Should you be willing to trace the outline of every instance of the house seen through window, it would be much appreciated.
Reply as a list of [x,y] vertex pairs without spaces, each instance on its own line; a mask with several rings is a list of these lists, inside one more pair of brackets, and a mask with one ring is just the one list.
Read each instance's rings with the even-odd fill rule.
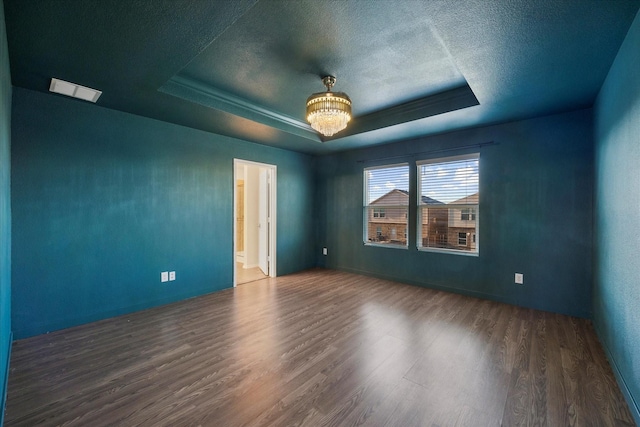
[[417,162],[418,196],[418,248],[422,250],[450,251],[459,253],[478,254],[477,236],[478,232],[479,206],[479,154],[428,160]]
[[406,248],[408,244],[407,235],[409,197],[409,164],[400,164],[380,167],[364,168],[364,186],[365,190],[364,201],[364,242],[367,244]]
[[[417,221],[416,244],[419,250],[440,251],[456,253],[478,254],[479,188],[479,153],[460,156],[426,160],[416,162],[417,170],[417,181],[409,183],[409,165],[405,163],[393,165],[364,168],[364,240],[366,244],[408,248],[408,221]],[[416,184],[418,197],[416,216],[409,212],[409,188]]]

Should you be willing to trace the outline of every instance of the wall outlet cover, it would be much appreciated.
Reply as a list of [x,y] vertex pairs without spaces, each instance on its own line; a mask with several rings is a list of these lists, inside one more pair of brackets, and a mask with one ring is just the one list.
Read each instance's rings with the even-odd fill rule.
[[326,247],[324,248],[323,249],[323,255],[327,255],[328,253],[328,251]]
[[523,274],[521,273],[515,273],[515,283],[518,284],[523,284]]
[[167,272],[161,272],[161,282],[165,282],[169,281],[169,273]]
[[176,280],[176,273],[175,271],[171,271],[170,273],[169,271],[169,281],[173,281]]

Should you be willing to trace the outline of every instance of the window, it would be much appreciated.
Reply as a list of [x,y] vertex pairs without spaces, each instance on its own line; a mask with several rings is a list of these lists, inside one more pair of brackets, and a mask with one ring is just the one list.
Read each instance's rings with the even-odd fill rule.
[[407,247],[407,222],[409,199],[409,164],[401,164],[378,167],[364,168],[364,244],[383,245],[393,247]]
[[476,216],[475,209],[471,208],[466,208],[461,210],[461,220],[465,221],[469,221],[470,220],[474,221],[476,220]]
[[463,232],[459,232],[458,235],[458,245],[462,246],[466,246],[467,244],[467,233]]
[[373,217],[376,218],[384,218],[385,216],[385,209],[381,208],[374,208],[373,211]]
[[478,245],[477,240],[479,212],[479,154],[428,160],[417,162],[418,196],[417,229],[418,236],[417,243],[420,250],[450,251],[455,253],[478,254]]

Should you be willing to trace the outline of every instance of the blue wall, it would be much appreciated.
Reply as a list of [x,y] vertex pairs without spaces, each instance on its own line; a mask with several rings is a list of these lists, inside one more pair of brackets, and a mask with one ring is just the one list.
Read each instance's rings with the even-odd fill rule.
[[[249,143],[116,111],[55,95],[14,88],[12,132],[13,282],[12,318],[15,337],[21,338],[232,287],[233,273],[233,157],[278,165],[278,199],[277,274],[281,275],[315,266],[315,257],[309,244],[313,237],[314,193],[315,181],[311,156]],[[176,282],[160,283],[160,271],[176,270]]]
[[606,348],[622,389],[626,394],[637,421],[640,426],[640,290],[640,51],[640,13],[632,25],[621,47],[598,97],[595,108],[596,117],[595,136],[596,143],[595,158],[595,221],[596,225],[595,246],[594,321],[601,340]]
[[[319,172],[318,200],[322,201],[316,254],[326,245],[329,256],[320,256],[318,263],[328,267],[473,295],[533,308],[586,317],[591,316],[592,258],[592,215],[593,156],[592,109],[463,131],[322,157],[316,161]],[[362,244],[363,224],[362,203],[364,167],[432,157],[441,157],[480,151],[480,210],[479,227],[480,257],[416,251],[414,236],[407,250],[366,246]],[[495,143],[480,149],[457,150],[414,156],[409,154],[487,143]],[[514,272],[524,273],[524,286],[514,285]],[[413,223],[415,214],[408,220]]]
[[3,1],[0,0],[0,425],[3,425],[4,408],[8,375],[9,354],[12,340],[11,333],[11,221],[10,176],[11,116],[11,95],[12,91],[9,64],[8,51],[5,26]]

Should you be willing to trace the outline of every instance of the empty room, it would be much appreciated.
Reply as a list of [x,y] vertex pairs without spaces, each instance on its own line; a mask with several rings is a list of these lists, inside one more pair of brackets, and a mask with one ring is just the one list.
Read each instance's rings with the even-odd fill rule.
[[581,0],[0,0],[0,426],[640,426],[640,0],[585,1]]

